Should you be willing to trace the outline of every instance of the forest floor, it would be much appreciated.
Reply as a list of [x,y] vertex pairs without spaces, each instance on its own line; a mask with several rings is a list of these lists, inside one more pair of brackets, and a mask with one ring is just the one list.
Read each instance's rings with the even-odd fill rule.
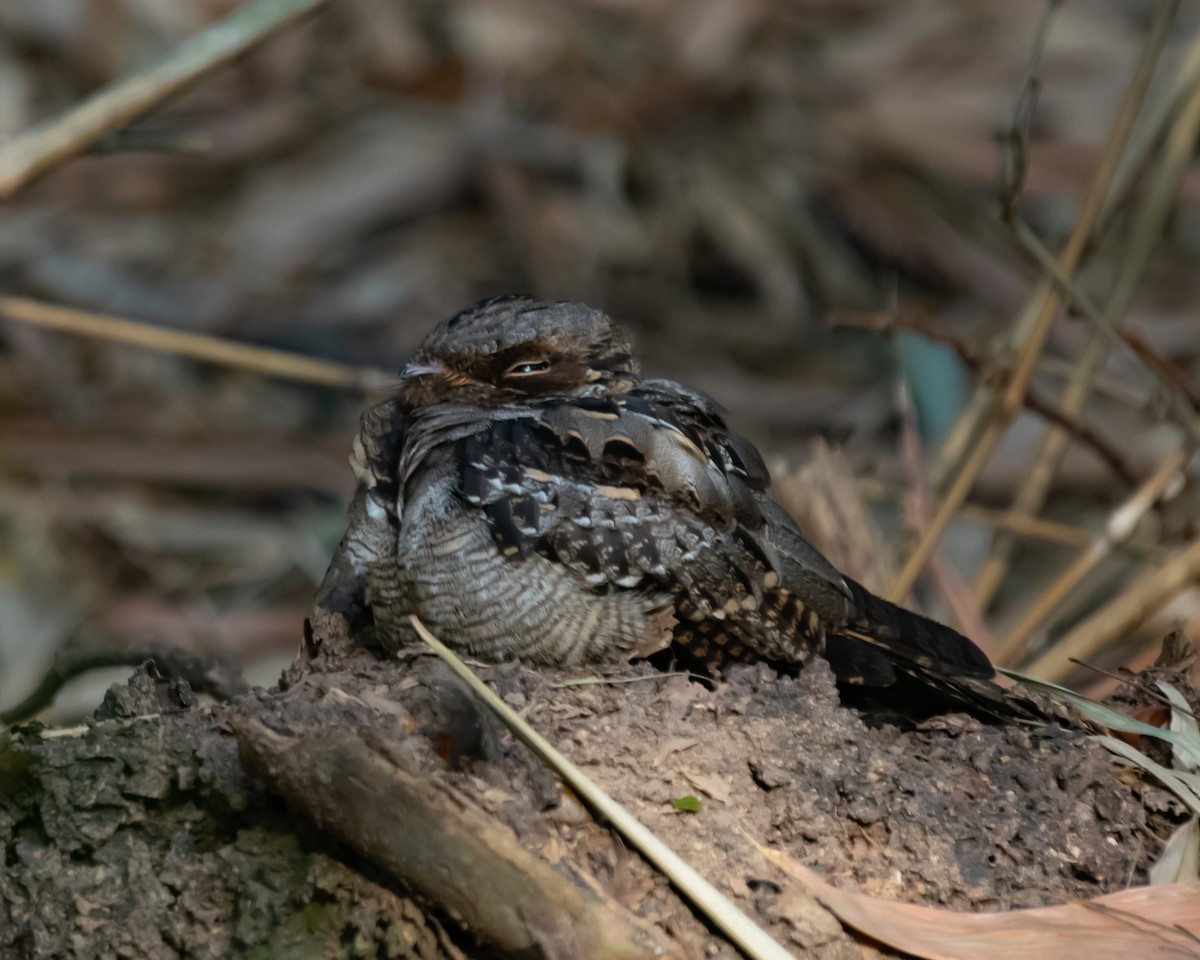
[[[643,921],[686,957],[739,956],[733,947],[703,924],[663,878],[584,808],[464,687],[432,653],[414,650],[389,663],[360,650],[345,657],[319,657],[285,689],[253,691],[231,703],[200,707],[185,686],[141,670],[131,683],[114,688],[95,720],[72,730],[24,727],[0,753],[0,772],[21,784],[0,800],[0,956],[226,956],[270,949],[276,955],[402,955],[431,956],[492,955],[436,906],[413,898],[365,858],[270,795],[238,762],[238,731],[252,718],[311,747],[310,785],[323,781],[321,746],[336,731],[385,747],[422,778],[511,827],[521,846]],[[878,896],[961,909],[1001,910],[1085,899],[1140,883],[1184,812],[1170,793],[1120,771],[1101,747],[1059,726],[989,725],[955,714],[902,728],[841,706],[829,670],[819,663],[792,679],[758,666],[738,669],[717,686],[657,672],[646,663],[579,675],[510,665],[478,666],[478,673],[530,723],[788,949],[806,957],[860,957],[864,951],[836,919],[763,856],[758,844],[784,852],[836,883]]]

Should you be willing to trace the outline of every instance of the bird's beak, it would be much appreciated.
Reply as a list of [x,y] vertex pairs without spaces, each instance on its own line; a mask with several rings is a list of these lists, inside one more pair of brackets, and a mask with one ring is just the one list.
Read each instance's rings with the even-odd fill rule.
[[400,375],[402,379],[407,379],[432,374],[442,373],[446,372],[446,368],[442,363],[435,361],[421,363],[415,362],[410,362],[405,365],[401,371]]

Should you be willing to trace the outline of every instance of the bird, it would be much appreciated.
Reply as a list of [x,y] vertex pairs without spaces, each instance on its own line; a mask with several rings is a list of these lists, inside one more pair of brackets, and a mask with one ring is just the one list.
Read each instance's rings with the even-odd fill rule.
[[815,548],[771,494],[771,478],[758,449],[728,426],[726,410],[706,394],[670,380],[643,376],[627,335],[604,312],[581,303],[510,295],[485,299],[436,325],[401,372],[394,392],[364,412],[350,457],[357,484],[344,534],[310,613],[353,609],[386,654],[414,642],[413,614],[452,648],[478,659],[567,667],[662,654],[718,676],[739,661],[799,668],[819,657],[827,661],[840,685],[894,695],[904,711],[929,714],[957,709],[988,715],[1006,713],[989,659],[972,641],[953,629],[876,596],[840,571]]

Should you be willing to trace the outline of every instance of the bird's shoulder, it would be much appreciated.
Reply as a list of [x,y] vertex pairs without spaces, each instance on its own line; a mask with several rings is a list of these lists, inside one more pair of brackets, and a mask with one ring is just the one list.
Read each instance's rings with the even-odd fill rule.
[[728,433],[715,407],[654,382],[596,396],[561,398],[500,413],[482,428],[459,442],[460,495],[467,507],[482,510],[499,551],[516,559],[536,554],[566,565],[594,588],[646,588],[696,597],[706,608],[740,569],[756,581],[772,566],[772,557],[753,554],[753,536],[739,539],[739,531],[762,526],[755,491],[765,480],[765,470],[753,448]]
[[[487,425],[459,442],[460,494],[467,506],[483,510],[498,549],[509,556],[522,557],[537,553],[573,567],[591,584],[638,588],[653,585],[693,597],[699,608],[720,607],[733,597],[760,596],[774,584],[796,581],[797,571],[840,597],[840,574],[808,543],[768,494],[769,474],[757,449],[728,426],[723,408],[702,393],[668,381],[647,380],[618,393],[556,400],[493,418]],[[797,556],[783,555],[774,542],[777,534]],[[787,531],[775,529],[780,522],[792,525]]]
[[546,503],[568,491],[587,492],[592,498],[651,501],[693,513],[716,527],[727,528],[733,521],[759,525],[761,517],[755,493],[769,486],[769,474],[756,448],[726,426],[723,410],[707,396],[668,381],[643,381],[619,393],[555,399],[503,413],[461,441],[463,492],[469,503],[484,504],[529,490]]
[[809,598],[825,615],[834,616],[851,596],[841,573],[805,536],[793,518],[771,495],[771,478],[762,456],[752,443],[730,428],[726,421],[727,412],[723,406],[702,391],[665,380],[648,380],[643,383],[644,395],[660,409],[668,410],[679,428],[693,438],[712,463],[753,499],[753,509],[742,509],[738,517],[744,539],[751,537],[758,545],[758,551],[769,558],[769,568],[777,573],[781,582]]
[[360,418],[359,427],[352,444],[350,464],[362,493],[394,515],[399,483],[399,465],[411,412],[396,397],[389,397],[366,408]]

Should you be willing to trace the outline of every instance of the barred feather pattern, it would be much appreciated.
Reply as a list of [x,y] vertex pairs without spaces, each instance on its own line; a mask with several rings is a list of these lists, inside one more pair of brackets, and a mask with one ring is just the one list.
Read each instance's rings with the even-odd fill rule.
[[365,413],[351,462],[360,484],[334,570],[352,569],[383,645],[391,650],[411,640],[407,617],[415,613],[448,642],[473,656],[568,665],[651,653],[669,646],[715,670],[742,659],[799,663],[824,655],[844,683],[883,688],[910,681],[953,702],[995,702],[991,664],[973,644],[955,631],[882,600],[841,574],[812,546],[770,494],[770,479],[756,448],[728,428],[723,410],[705,395],[670,381],[641,378],[624,338],[601,313],[579,304],[548,304],[528,298],[503,298],[473,307],[435,329],[395,395]]

